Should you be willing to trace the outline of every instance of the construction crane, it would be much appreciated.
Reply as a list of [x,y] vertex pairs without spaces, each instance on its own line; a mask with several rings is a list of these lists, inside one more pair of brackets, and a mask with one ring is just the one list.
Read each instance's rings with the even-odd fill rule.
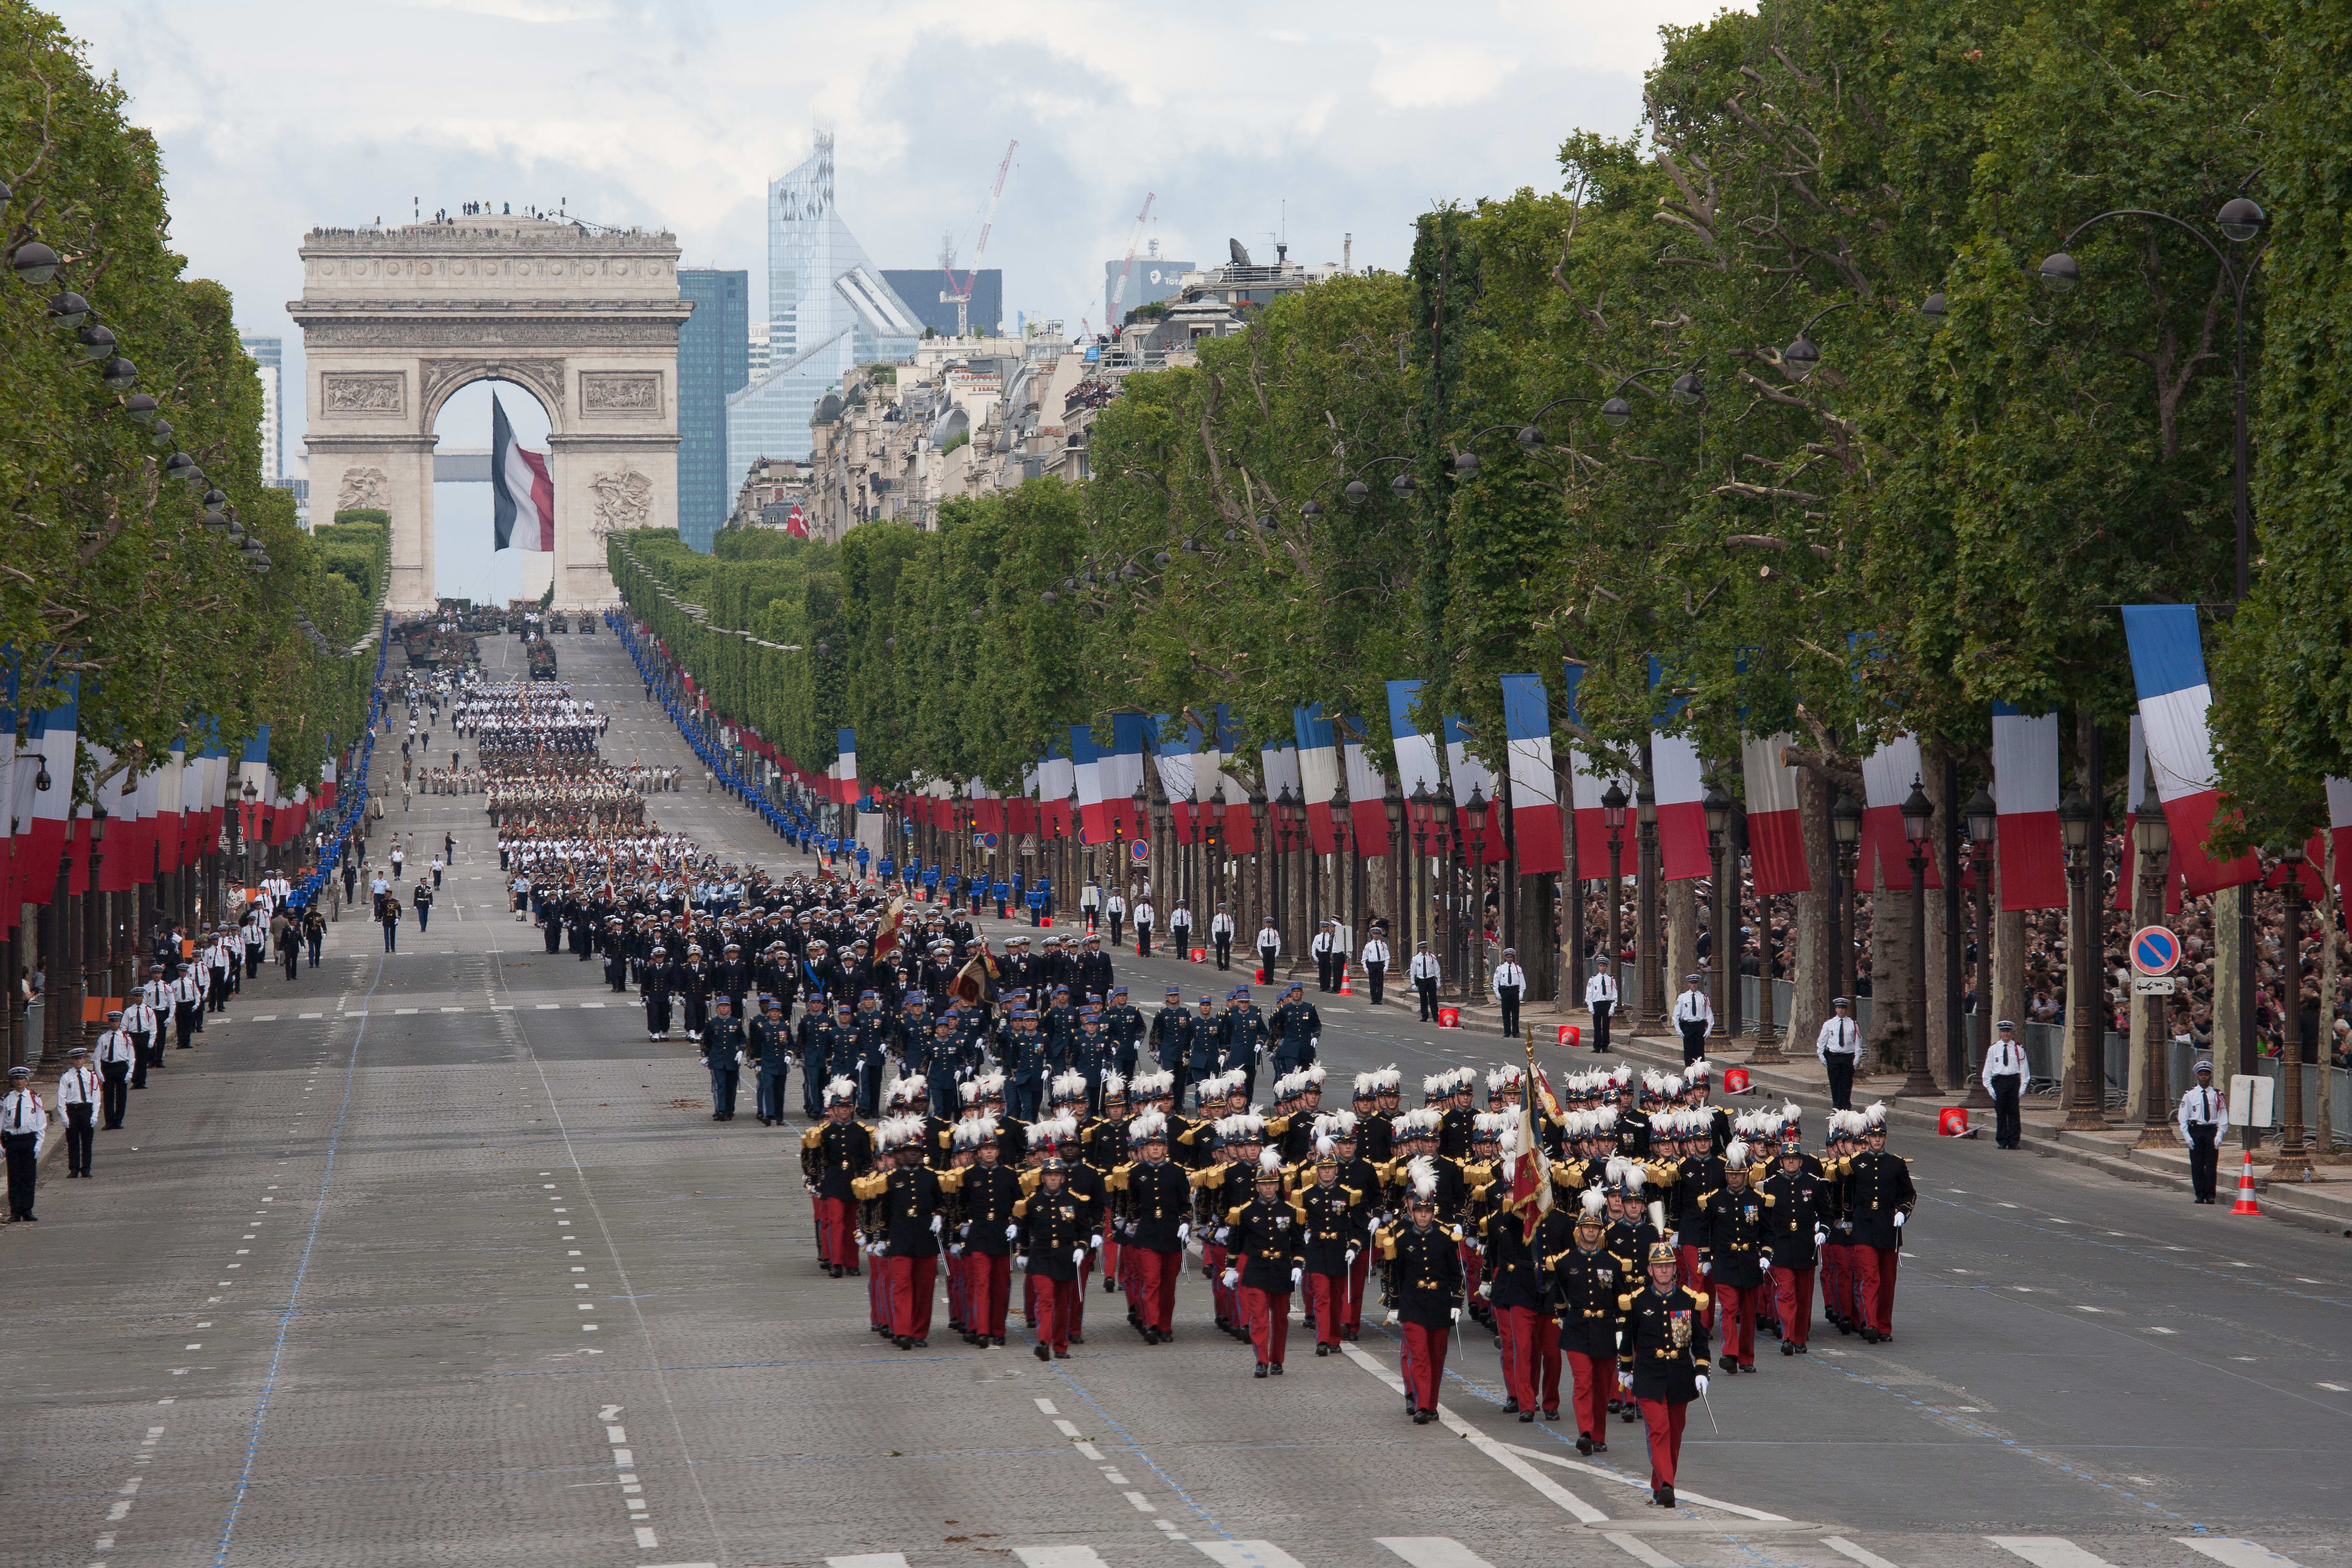
[[1115,335],[1119,331],[1123,319],[1123,299],[1132,270],[1135,257],[1156,193],[1148,192],[1127,246],[1119,276],[1111,299],[1107,325]]
[[1008,142],[979,232],[972,257],[973,265],[960,286],[953,272],[953,250],[943,244],[941,264],[949,287],[940,293],[940,302],[956,305],[959,338],[969,335],[969,302],[976,280],[1013,153],[1018,144],[1015,139]]

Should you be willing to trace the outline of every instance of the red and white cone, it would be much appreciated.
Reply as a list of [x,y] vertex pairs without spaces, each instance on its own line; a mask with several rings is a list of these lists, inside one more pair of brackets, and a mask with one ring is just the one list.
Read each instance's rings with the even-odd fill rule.
[[2262,1213],[2257,1205],[2252,1152],[2249,1150],[2244,1152],[2237,1199],[2231,1213],[2236,1215],[2258,1215]]

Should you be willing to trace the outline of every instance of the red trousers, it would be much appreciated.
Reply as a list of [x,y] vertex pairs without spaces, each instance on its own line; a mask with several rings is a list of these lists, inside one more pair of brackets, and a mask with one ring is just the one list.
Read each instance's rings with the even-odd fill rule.
[[1076,1304],[1082,1293],[1079,1280],[1045,1279],[1033,1274],[1028,1276],[1034,1289],[1036,1342],[1048,1346],[1056,1353],[1066,1352],[1075,1319]]
[[1102,1219],[1102,1244],[1100,1253],[1106,1278],[1123,1284],[1125,1277],[1121,1268],[1123,1250],[1112,1227],[1111,1219],[1107,1204]]
[[1203,1242],[1202,1263],[1211,1282],[1213,1315],[1221,1323],[1239,1326],[1241,1315],[1234,1299],[1235,1291],[1222,1282],[1227,1261],[1227,1249],[1220,1244]]
[[934,1303],[938,1260],[937,1255],[922,1257],[890,1257],[882,1260],[889,1283],[890,1326],[894,1337],[928,1340]]
[[1883,1334],[1891,1332],[1891,1317],[1900,1250],[1857,1246],[1852,1249],[1855,1265],[1857,1293],[1864,1324]]
[[1162,1253],[1129,1245],[1121,1254],[1129,1304],[1145,1327],[1167,1333],[1172,1329],[1172,1309],[1177,1279],[1182,1269],[1184,1254],[1181,1251]]
[[1718,1354],[1734,1359],[1741,1366],[1753,1367],[1755,1334],[1759,1312],[1762,1304],[1764,1287],[1760,1285],[1748,1287],[1718,1285],[1713,1295],[1722,1312],[1722,1331]]
[[887,1259],[878,1259],[867,1278],[869,1299],[869,1321],[876,1326],[891,1332],[893,1283],[887,1266]]
[[1271,1365],[1284,1363],[1291,1291],[1269,1292],[1244,1285],[1237,1288],[1240,1305],[1258,1362]]
[[1522,1410],[1556,1408],[1559,1405],[1560,1362],[1559,1322],[1548,1313],[1526,1307],[1505,1307],[1497,1310],[1497,1324],[1502,1341],[1502,1362],[1507,1391]]
[[1674,1485],[1688,1404],[1642,1398],[1638,1403],[1646,1427],[1651,1462],[1653,1487]]
[[971,1252],[962,1260],[966,1280],[966,1326],[971,1332],[1004,1338],[1009,1293],[1010,1255]]
[[1852,1249],[1846,1243],[1832,1242],[1819,1247],[1818,1261],[1824,1314],[1833,1321],[1851,1323],[1854,1321]]
[[[1691,1289],[1713,1295],[1698,1272],[1700,1255],[1696,1247],[1684,1246],[1677,1247],[1677,1256],[1680,1262],[1682,1281]],[[1710,1299],[1709,1306],[1698,1315],[1701,1324],[1711,1331],[1715,1324],[1714,1303]]]
[[1809,1343],[1814,1284],[1813,1268],[1793,1269],[1776,1266],[1771,1271],[1775,1304],[1784,1340],[1792,1344],[1801,1346]]
[[952,1329],[967,1330],[971,1328],[966,1271],[959,1259],[950,1258],[940,1265],[948,1296],[950,1322]]
[[1349,1275],[1346,1328],[1351,1331],[1360,1331],[1368,1275],[1372,1260],[1371,1248],[1365,1247],[1360,1249]]
[[1593,1356],[1577,1351],[1565,1354],[1572,1373],[1572,1412],[1580,1435],[1605,1440],[1610,1403],[1614,1394],[1618,1364],[1612,1356]]
[[1401,1370],[1407,1394],[1416,1409],[1433,1410],[1437,1407],[1450,1330],[1447,1326],[1431,1327],[1407,1322],[1401,1324]]
[[1312,1321],[1318,1345],[1335,1346],[1339,1343],[1346,1310],[1348,1281],[1345,1276],[1325,1274],[1309,1271],[1303,1276],[1307,1298],[1307,1310]]
[[821,1261],[824,1265],[856,1268],[859,1260],[856,1205],[853,1200],[820,1197],[816,1201]]

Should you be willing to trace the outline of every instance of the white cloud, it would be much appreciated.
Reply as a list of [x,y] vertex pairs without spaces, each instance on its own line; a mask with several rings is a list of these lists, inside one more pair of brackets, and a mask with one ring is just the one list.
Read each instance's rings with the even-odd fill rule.
[[287,336],[289,383],[299,375],[299,342],[282,307],[300,289],[295,247],[310,226],[390,221],[475,199],[556,206],[602,221],[670,227],[691,263],[750,269],[756,310],[764,287],[766,180],[805,155],[814,122],[837,132],[844,215],[883,266],[930,266],[944,228],[969,240],[1007,140],[1021,142],[985,261],[1005,268],[1007,309],[1099,324],[1103,263],[1119,256],[1146,190],[1165,256],[1221,258],[1228,236],[1259,249],[1286,223],[1295,258],[1334,261],[1350,234],[1359,265],[1402,266],[1415,215],[1436,200],[1557,186],[1556,147],[1571,129],[1631,130],[1659,23],[1703,21],[1713,0],[1484,0],[1440,10],[1402,0],[1306,0],[1268,19],[1241,7],[1146,7],[1130,0],[913,0],[851,6],[809,0],[399,0],[370,5],[260,0],[68,0],[58,7],[100,72],[120,72],[136,121],[155,128],[164,150],[176,237],[196,270],[230,285],[247,329]]

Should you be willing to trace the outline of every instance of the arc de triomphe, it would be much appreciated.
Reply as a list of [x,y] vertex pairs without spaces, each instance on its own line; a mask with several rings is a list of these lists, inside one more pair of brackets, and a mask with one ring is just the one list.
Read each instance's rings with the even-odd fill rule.
[[669,233],[613,232],[551,219],[486,216],[391,227],[312,230],[303,242],[304,297],[288,307],[303,331],[309,458],[316,513],[377,506],[392,515],[390,606],[395,613],[430,609],[436,601],[433,493],[436,417],[451,394],[473,381],[501,378],[530,389],[549,413],[555,507],[554,605],[567,608],[598,608],[614,602],[603,536],[614,531],[677,526],[677,329],[693,307],[677,296],[677,244]]

